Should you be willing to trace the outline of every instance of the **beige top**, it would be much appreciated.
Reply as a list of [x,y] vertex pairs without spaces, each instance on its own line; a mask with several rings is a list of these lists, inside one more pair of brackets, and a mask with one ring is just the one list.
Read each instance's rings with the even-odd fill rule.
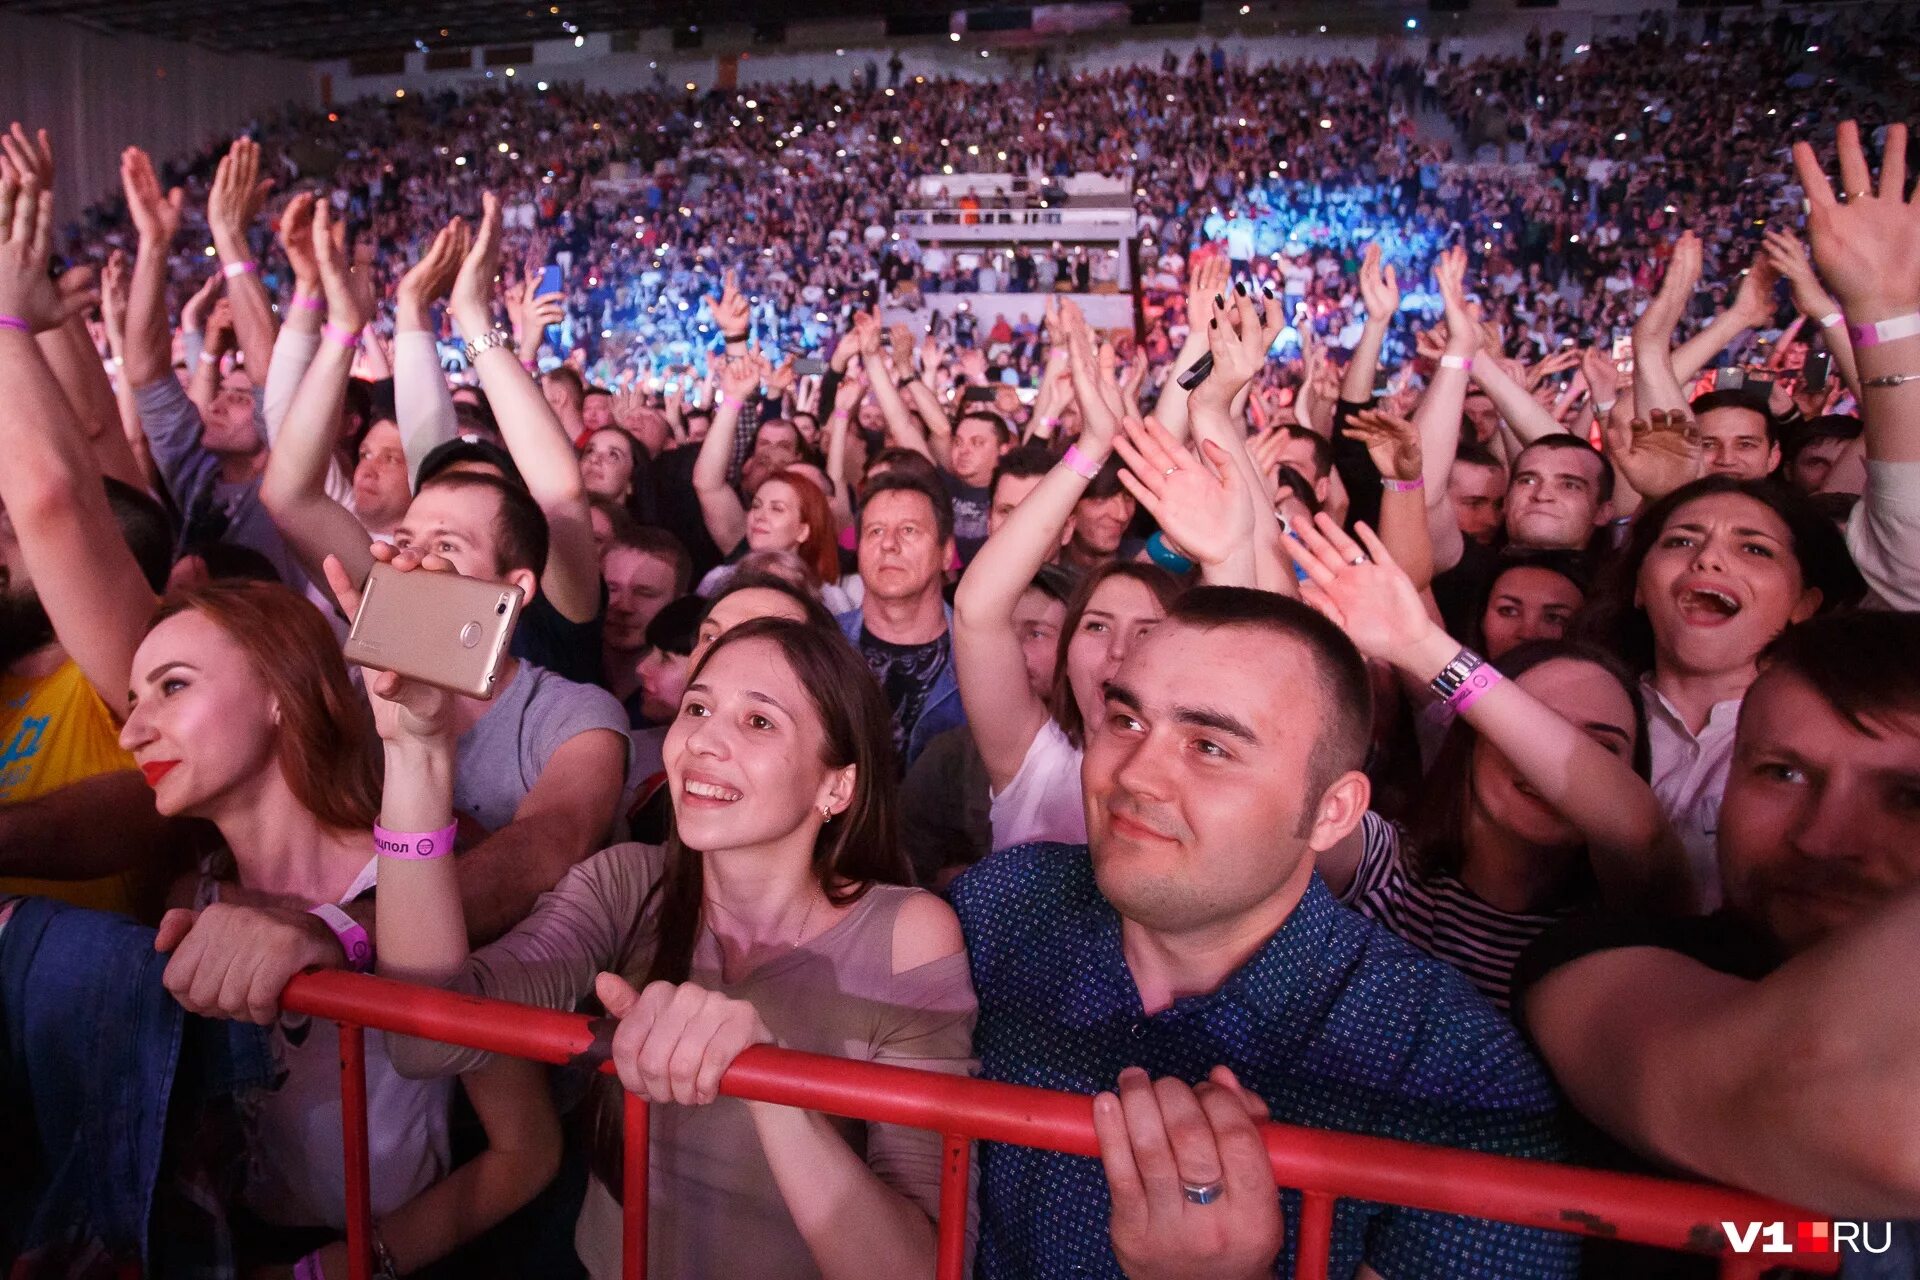
[[[891,972],[893,930],[902,903],[923,890],[882,885],[872,889],[839,921],[789,954],[766,962],[737,983],[722,982],[718,941],[702,931],[692,958],[691,978],[705,988],[751,1002],[781,1045],[797,1050],[960,1074],[973,1072],[971,1036],[977,1007],[966,957],[958,953],[898,974]],[[687,1280],[745,1277],[802,1280],[819,1274],[772,1178],[745,1103],[724,1096],[706,1107],[655,1106],[652,1113],[649,1274]],[[575,867],[512,933],[475,953],[450,989],[549,1008],[570,1009],[591,994],[594,977],[617,962],[645,895],[664,868],[661,848],[628,843],[605,850]],[[925,1131],[836,1119],[840,1132],[881,1180],[937,1219],[941,1140]],[[596,1280],[618,1276],[619,1212],[611,1194],[596,1180],[591,1184],[575,1238],[580,1257]],[[389,1053],[403,1074],[439,1076],[470,1070],[487,1055],[451,1046],[394,1036]]]

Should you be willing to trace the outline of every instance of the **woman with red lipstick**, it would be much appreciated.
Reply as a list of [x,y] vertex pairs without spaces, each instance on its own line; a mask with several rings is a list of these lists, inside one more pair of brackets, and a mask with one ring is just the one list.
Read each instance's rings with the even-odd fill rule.
[[[122,745],[136,757],[161,814],[203,818],[217,829],[221,844],[173,893],[176,908],[161,923],[155,949],[180,953],[193,945],[197,916],[243,895],[328,905],[347,904],[373,891],[378,867],[371,830],[383,811],[367,701],[354,689],[331,628],[313,605],[278,585],[233,582],[170,594],[133,654]],[[373,1207],[382,1247],[404,1271],[429,1263],[523,1205],[558,1167],[559,1140],[544,1077],[534,1065],[507,1061],[466,1078],[468,1095],[487,1128],[490,1150],[449,1174],[447,1084],[406,1080],[389,1064],[387,1038],[369,1031],[367,1053]],[[303,1265],[302,1276],[345,1276],[343,1169],[338,1136],[338,1032],[331,1022],[274,1016],[277,991],[256,991],[257,1021],[268,1022],[280,1082],[251,1108],[240,1242],[248,1266]],[[221,974],[200,965],[198,981],[243,984],[249,976],[236,964]],[[378,968],[388,976],[419,977],[399,949]],[[216,1003],[213,991],[175,992],[192,1009]]]
[[1609,567],[1580,625],[1580,634],[1621,655],[1639,675],[1647,706],[1653,787],[1686,850],[1691,879],[1702,906],[1712,910],[1720,901],[1715,835],[1741,701],[1755,678],[1760,651],[1790,623],[1858,602],[1866,587],[1837,529],[1801,497],[1773,484],[1711,475],[1679,488],[1638,513],[1628,545]]
[[[695,660],[663,751],[675,822],[665,847],[629,844],[607,849],[578,866],[507,936],[469,956],[457,882],[450,862],[385,859],[378,931],[383,963],[401,963],[465,992],[568,1010],[593,997],[621,1023],[611,1048],[622,1086],[664,1106],[653,1112],[650,1266],[653,1274],[684,1277],[836,1278],[932,1273],[941,1157],[938,1136],[719,1097],[718,1081],[739,1051],[763,1043],[965,1074],[970,1068],[975,1003],[957,918],[940,898],[912,887],[894,832],[895,777],[887,703],[856,652],[829,627],[762,617],[721,633]],[[450,818],[453,747],[447,694],[369,672],[387,757],[384,819],[427,831]],[[593,1176],[576,1232],[577,1253],[595,1278],[620,1274],[620,1091],[600,1076],[593,1104]],[[395,1046],[406,1071],[427,1077],[471,1069],[485,1058],[454,1047],[412,1040]]]

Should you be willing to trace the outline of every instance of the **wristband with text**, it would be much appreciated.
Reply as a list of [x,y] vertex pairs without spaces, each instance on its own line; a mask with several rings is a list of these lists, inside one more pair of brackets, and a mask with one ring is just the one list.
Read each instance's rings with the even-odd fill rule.
[[1093,461],[1078,449],[1077,445],[1070,445],[1061,457],[1061,463],[1076,474],[1089,481],[1095,478],[1101,470],[1101,463]]
[[1849,326],[1849,334],[1854,345],[1862,347],[1872,346],[1920,335],[1920,312],[1911,312],[1877,322]]
[[231,280],[245,274],[257,272],[257,265],[253,260],[226,264],[222,269],[223,275],[226,279]]
[[1399,493],[1418,491],[1424,489],[1424,476],[1416,477],[1411,480],[1402,480],[1382,475],[1381,482],[1384,490]]
[[322,921],[336,936],[343,950],[349,968],[356,972],[370,972],[374,966],[373,947],[365,929],[339,906],[331,903],[322,903],[309,908],[309,913]]
[[411,860],[433,860],[453,854],[458,829],[457,824],[450,824],[436,831],[423,833],[410,833],[390,831],[376,823],[372,829],[376,851],[380,856]]
[[291,300],[291,305],[299,309],[320,312],[327,310],[327,304],[323,295],[307,295],[296,293]]
[[1474,359],[1470,356],[1449,355],[1442,356],[1439,362],[1440,367],[1465,371],[1471,371]]
[[360,344],[360,334],[327,321],[322,328],[322,337],[335,342],[350,351],[358,348]]

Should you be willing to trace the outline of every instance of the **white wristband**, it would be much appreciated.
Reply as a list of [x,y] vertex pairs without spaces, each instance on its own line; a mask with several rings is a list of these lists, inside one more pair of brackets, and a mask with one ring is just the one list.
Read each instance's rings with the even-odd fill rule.
[[1839,326],[1845,321],[1842,313],[1836,310],[1818,319],[1817,323],[1823,329],[1831,329]]
[[1607,401],[1603,402],[1596,400],[1593,406],[1596,416],[1605,417],[1611,410],[1617,401]]
[[1860,347],[1871,346],[1920,335],[1920,312],[1911,312],[1874,323],[1850,326],[1849,331],[1853,344]]
[[1442,356],[1439,362],[1440,367],[1465,371],[1470,371],[1473,363],[1472,357],[1449,355]]

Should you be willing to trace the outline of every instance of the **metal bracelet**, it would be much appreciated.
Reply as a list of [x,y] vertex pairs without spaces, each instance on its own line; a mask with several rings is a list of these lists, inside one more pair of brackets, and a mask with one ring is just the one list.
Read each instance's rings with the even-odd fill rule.
[[1920,381],[1920,373],[1906,373],[1904,374],[1884,375],[1864,380],[1863,386],[1884,388],[1895,387],[1912,382]]

